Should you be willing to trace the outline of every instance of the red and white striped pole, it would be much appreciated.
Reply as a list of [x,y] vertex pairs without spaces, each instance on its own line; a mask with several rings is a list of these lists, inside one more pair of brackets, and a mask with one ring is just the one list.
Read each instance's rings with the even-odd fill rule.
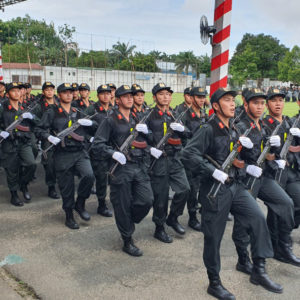
[[231,26],[231,22],[232,0],[215,0],[214,24],[216,31],[212,39],[212,53],[211,70],[211,74],[210,97],[218,88],[222,87],[227,88],[228,73],[229,51],[229,43]]
[[2,59],[1,48],[1,43],[0,45],[0,81],[3,81],[4,80],[3,75]]

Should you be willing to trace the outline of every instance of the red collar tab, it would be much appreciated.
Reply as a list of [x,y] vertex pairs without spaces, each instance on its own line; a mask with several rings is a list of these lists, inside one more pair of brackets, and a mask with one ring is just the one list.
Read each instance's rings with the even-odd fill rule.
[[160,116],[163,116],[163,113],[160,109],[158,112]]
[[250,126],[254,129],[255,128],[255,124],[252,122],[251,121]]
[[219,126],[222,130],[224,127],[224,126],[222,122],[219,122]]
[[60,106],[58,109],[59,113],[62,113],[63,111],[63,110]]
[[209,111],[209,115],[210,117],[213,113],[214,115],[214,109],[210,109]]
[[191,113],[192,118],[196,118],[194,117],[196,116],[194,112]]
[[123,118],[121,114],[117,114],[119,115],[117,116],[120,121],[122,118]]
[[48,107],[49,105],[46,101],[45,103],[45,107]]
[[83,106],[83,102],[81,101],[80,100],[80,105]]
[[12,106],[10,105],[8,105],[8,109],[11,110],[12,108]]
[[274,123],[274,120],[270,117],[268,120],[269,123],[272,124]]
[[104,110],[102,106],[98,108],[100,109],[98,110],[103,111]]

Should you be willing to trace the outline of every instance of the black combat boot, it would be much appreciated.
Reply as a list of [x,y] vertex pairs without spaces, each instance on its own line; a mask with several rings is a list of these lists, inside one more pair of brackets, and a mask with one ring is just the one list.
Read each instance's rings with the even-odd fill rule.
[[102,200],[100,201],[99,199],[98,203],[99,203],[97,211],[97,214],[99,214],[105,217],[112,217],[112,211],[108,209],[107,205],[106,204],[104,199],[104,201]]
[[292,250],[292,242],[291,240],[288,242],[279,241],[278,244],[276,252],[274,250],[274,258],[282,262],[290,264],[296,266],[300,267],[300,259],[294,255],[293,251]]
[[185,230],[183,226],[178,222],[177,217],[178,216],[176,216],[171,213],[170,213],[166,221],[166,224],[174,229],[174,231],[181,235],[183,235],[185,234]]
[[84,221],[88,221],[90,220],[90,216],[86,210],[85,209],[85,199],[78,197],[76,202],[75,205],[75,210]]
[[218,299],[227,300],[234,300],[236,299],[234,295],[227,290],[222,284],[221,280],[220,280],[219,276],[213,276],[215,277],[209,276],[209,285],[207,291],[207,293],[213,296]]
[[27,185],[23,185],[20,189],[22,191],[25,201],[23,202],[28,203],[29,203],[31,199],[31,196],[28,191]]
[[283,290],[282,286],[276,283],[271,280],[266,272],[265,267],[265,259],[263,258],[253,258],[253,269],[250,278],[250,282],[256,285],[260,285],[266,289],[267,290],[276,293],[281,293],[284,291]]
[[163,225],[156,225],[156,229],[154,235],[155,238],[165,243],[172,243],[173,241],[172,237],[170,236],[166,233]]
[[10,201],[12,205],[17,206],[22,206],[24,205],[23,201],[20,200],[18,196],[17,191],[11,191],[11,201]]
[[73,210],[71,209],[67,209],[65,210],[66,216],[66,218],[65,225],[71,229],[79,229],[79,226],[74,219],[73,212]]
[[48,189],[48,196],[53,199],[58,199],[60,198],[56,191],[55,186],[49,186]]
[[198,220],[196,216],[196,212],[191,212],[189,213],[189,217],[188,226],[190,227],[196,231],[200,232],[202,231],[201,228],[201,224]]
[[238,261],[236,265],[236,270],[237,270],[244,273],[248,275],[251,275],[253,267],[253,266],[249,257],[248,251],[245,249],[237,249],[238,255]]
[[132,256],[138,257],[143,255],[143,253],[139,248],[134,245],[132,238],[122,237],[124,242],[124,244],[122,250],[126,253]]

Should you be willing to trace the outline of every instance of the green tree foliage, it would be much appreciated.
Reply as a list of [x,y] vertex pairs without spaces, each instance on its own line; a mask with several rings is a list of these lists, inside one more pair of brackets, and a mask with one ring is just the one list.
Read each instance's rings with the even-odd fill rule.
[[292,50],[287,52],[283,60],[278,63],[279,74],[278,79],[282,80],[283,81],[290,81],[296,84],[300,84],[300,50],[299,46],[294,46]]

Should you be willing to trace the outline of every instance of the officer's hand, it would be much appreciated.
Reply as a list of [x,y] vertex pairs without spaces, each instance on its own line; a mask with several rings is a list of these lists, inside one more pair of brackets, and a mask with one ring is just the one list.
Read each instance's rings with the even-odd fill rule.
[[216,169],[215,170],[212,175],[214,178],[223,184],[225,183],[225,182],[228,178],[228,174],[227,174],[224,172],[220,170]]
[[93,143],[94,139],[94,137],[91,137],[89,141],[91,143]]
[[112,158],[117,161],[122,165],[125,165],[126,163],[126,158],[124,154],[120,152],[117,151],[113,153]]
[[290,133],[294,136],[300,137],[300,129],[298,128],[290,128]]
[[170,128],[174,131],[183,132],[184,130],[184,126],[182,124],[173,122],[173,123],[170,124]]
[[275,160],[275,161],[280,169],[284,169],[286,165],[286,161],[284,160]]
[[78,122],[81,126],[92,126],[93,122],[91,120],[87,119],[82,118],[84,119],[79,119]]
[[159,158],[162,154],[163,152],[160,150],[156,148],[152,147],[150,149],[150,154],[157,159],[159,159]]
[[243,136],[239,138],[239,140],[242,146],[248,149],[252,149],[253,147],[253,142],[249,139],[251,138],[245,137],[243,137]]
[[53,144],[56,145],[59,143],[60,143],[61,140],[58,138],[54,136],[50,135],[48,138],[48,141]]
[[137,124],[136,126],[136,130],[139,132],[146,134],[148,134],[148,128],[146,124]]
[[246,172],[252,176],[257,177],[255,178],[259,178],[262,174],[262,169],[260,167],[253,165],[248,165],[246,169]]
[[280,147],[281,143],[281,140],[279,135],[273,135],[275,136],[271,136],[270,139],[270,143],[272,147]]
[[32,120],[33,118],[33,116],[30,112],[26,112],[22,114],[23,119],[28,119]]
[[4,139],[8,138],[9,134],[10,136],[9,132],[5,131],[1,131],[0,134],[0,136]]

